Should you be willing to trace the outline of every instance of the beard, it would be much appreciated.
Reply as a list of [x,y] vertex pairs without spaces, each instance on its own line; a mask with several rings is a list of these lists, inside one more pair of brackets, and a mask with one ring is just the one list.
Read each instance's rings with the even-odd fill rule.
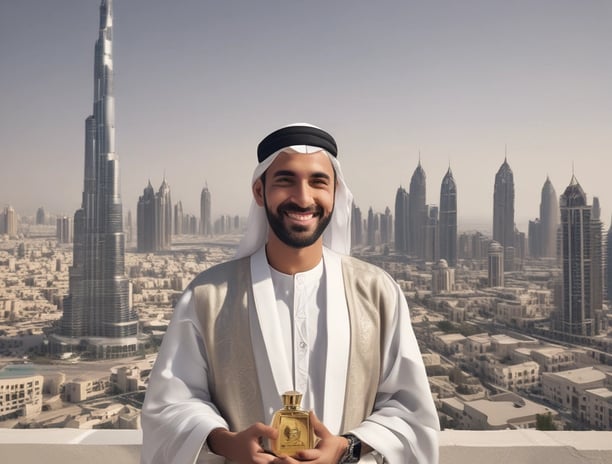
[[[325,216],[322,208],[317,205],[307,208],[303,208],[292,202],[280,205],[274,214],[270,209],[264,196],[264,203],[267,219],[272,230],[279,239],[285,244],[294,248],[304,248],[313,245],[320,237],[331,221],[333,210]],[[304,213],[311,213],[319,219],[315,229],[308,235],[306,226],[296,225],[287,226],[283,220],[287,212]]]

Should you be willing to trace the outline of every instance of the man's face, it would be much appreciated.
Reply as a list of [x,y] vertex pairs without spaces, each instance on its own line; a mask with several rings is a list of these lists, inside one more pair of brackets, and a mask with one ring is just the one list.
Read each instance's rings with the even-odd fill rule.
[[260,179],[255,184],[253,188],[257,203],[265,208],[270,227],[276,236],[286,245],[296,248],[303,248],[314,244],[320,237],[330,221],[334,206],[335,176],[331,162],[323,150],[312,154],[303,154],[287,150],[278,155],[266,172],[264,182]]

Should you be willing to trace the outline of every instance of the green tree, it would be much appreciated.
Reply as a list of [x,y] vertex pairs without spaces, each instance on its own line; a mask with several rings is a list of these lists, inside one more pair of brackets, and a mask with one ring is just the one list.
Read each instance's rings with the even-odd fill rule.
[[552,414],[549,412],[545,414],[536,414],[536,429],[544,431],[552,430],[556,430],[556,428],[553,421]]

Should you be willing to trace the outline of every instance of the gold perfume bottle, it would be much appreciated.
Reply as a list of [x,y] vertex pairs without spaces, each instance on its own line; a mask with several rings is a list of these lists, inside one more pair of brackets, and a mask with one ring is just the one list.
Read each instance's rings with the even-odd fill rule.
[[308,411],[303,410],[300,406],[302,398],[302,394],[296,391],[289,391],[282,394],[283,408],[274,413],[272,421],[272,426],[278,430],[278,439],[270,441],[270,446],[273,452],[277,455],[285,454],[283,455],[294,456],[298,451],[313,448],[315,441],[314,431],[310,419]]

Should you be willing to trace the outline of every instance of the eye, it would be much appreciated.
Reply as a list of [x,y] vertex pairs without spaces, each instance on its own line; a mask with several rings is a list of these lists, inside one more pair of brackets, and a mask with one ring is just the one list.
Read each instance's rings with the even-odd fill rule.
[[311,180],[311,184],[320,187],[325,187],[329,185],[329,179],[317,177]]
[[280,176],[276,178],[275,179],[275,183],[279,185],[286,185],[291,183],[293,179],[287,176]]

